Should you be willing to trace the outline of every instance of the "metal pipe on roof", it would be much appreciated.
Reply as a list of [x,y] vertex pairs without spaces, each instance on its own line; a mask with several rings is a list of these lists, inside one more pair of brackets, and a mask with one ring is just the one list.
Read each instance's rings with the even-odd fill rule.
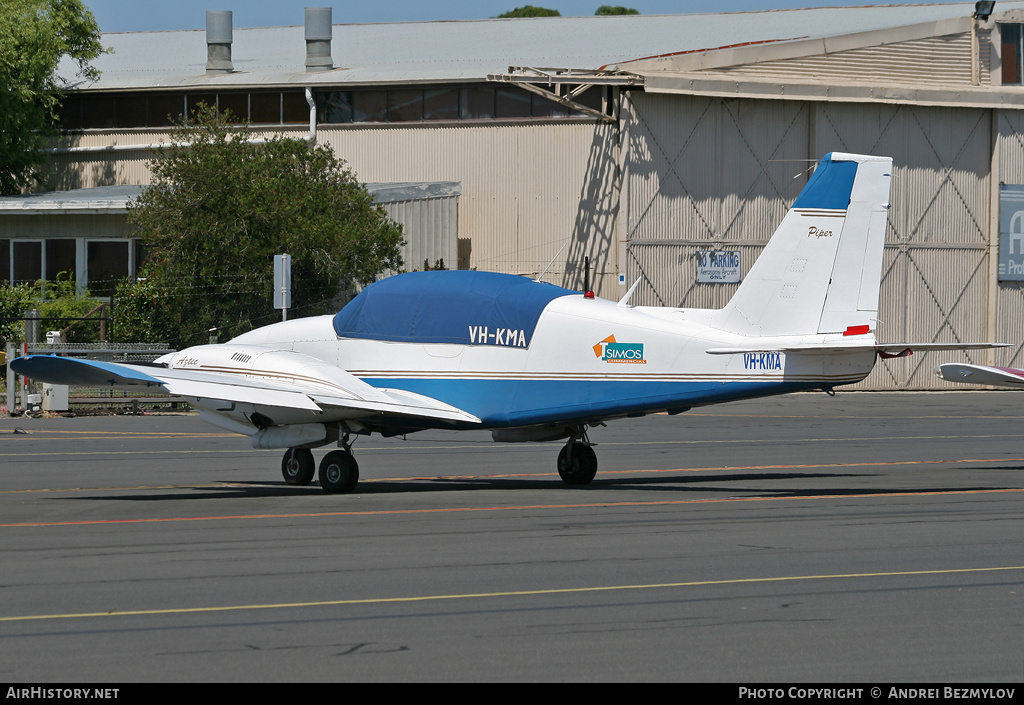
[[206,11],[206,38],[208,50],[208,57],[206,68],[206,74],[224,74],[233,72],[233,66],[231,58],[232,32],[232,11]]
[[307,72],[329,70],[333,68],[333,60],[331,54],[332,29],[332,7],[313,8],[308,6],[305,10],[305,30],[306,52],[305,68]]
[[304,93],[305,93],[305,97],[310,109],[309,118],[309,135],[307,140],[312,146],[316,141],[316,122],[317,116],[316,105],[313,93],[311,87],[306,87]]

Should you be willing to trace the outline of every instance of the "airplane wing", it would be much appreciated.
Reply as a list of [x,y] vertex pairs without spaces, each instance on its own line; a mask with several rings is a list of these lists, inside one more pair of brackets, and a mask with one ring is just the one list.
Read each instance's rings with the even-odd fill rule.
[[334,377],[343,379],[344,385],[333,384],[329,393],[321,386],[294,381],[286,384],[236,375],[152,366],[125,364],[45,355],[33,355],[11,361],[11,368],[19,374],[45,383],[138,391],[141,387],[198,400],[214,400],[312,412],[331,411],[345,411],[348,418],[357,418],[362,411],[368,416],[386,415],[411,419],[420,419],[470,423],[481,423],[479,418],[452,406],[426,396],[403,391],[378,389],[341,370],[335,370]]
[[707,348],[706,353],[715,355],[745,353],[770,352],[780,352],[790,354],[830,354],[852,352],[874,351],[882,357],[904,357],[917,352],[986,349],[1012,346],[1007,343],[968,343],[962,344],[940,343],[890,343],[886,344],[855,342],[846,343],[827,342],[790,345],[767,346],[754,348]]
[[943,379],[953,382],[994,385],[1024,388],[1024,370],[968,364],[954,363],[941,364],[935,368],[935,373]]

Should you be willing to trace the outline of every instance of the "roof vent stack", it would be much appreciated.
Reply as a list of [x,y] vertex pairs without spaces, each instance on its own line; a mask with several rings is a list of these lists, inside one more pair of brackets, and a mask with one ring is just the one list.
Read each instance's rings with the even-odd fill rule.
[[305,68],[307,72],[329,70],[333,68],[333,62],[331,54],[332,28],[332,7],[315,8],[307,7],[305,11],[305,30],[306,52]]
[[231,57],[232,33],[232,11],[206,11],[206,30],[208,53],[206,68],[206,74],[222,74],[234,72]]

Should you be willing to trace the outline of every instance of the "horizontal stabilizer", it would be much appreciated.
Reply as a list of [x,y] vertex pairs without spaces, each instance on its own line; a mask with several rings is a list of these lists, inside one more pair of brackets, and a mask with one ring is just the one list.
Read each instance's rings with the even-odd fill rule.
[[993,367],[969,364],[947,363],[935,368],[936,375],[948,381],[974,384],[995,385],[1015,387],[1024,387],[1024,370],[1009,368]]
[[1011,346],[1007,343],[975,343],[957,344],[935,343],[899,343],[881,344],[870,342],[854,342],[848,343],[826,342],[789,345],[769,345],[753,347],[717,348],[706,349],[706,353],[714,355],[769,352],[780,352],[790,354],[829,354],[858,352],[872,350],[886,357],[902,357],[918,352],[987,349]]

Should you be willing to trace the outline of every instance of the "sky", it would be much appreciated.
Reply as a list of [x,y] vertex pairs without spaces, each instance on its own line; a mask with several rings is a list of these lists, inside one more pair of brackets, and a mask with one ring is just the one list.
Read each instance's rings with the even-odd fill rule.
[[707,12],[733,12],[755,10],[879,4],[913,4],[913,0],[764,0],[716,0],[712,2],[693,0],[485,0],[447,0],[440,2],[417,0],[370,0],[335,2],[328,0],[149,0],[83,0],[96,17],[102,32],[118,32],[197,29],[205,29],[205,11],[232,10],[234,28],[303,25],[305,7],[333,7],[333,23],[355,23],[486,19],[526,4],[556,9],[564,16],[592,15],[601,4],[622,5],[636,9],[643,14],[677,14]]

